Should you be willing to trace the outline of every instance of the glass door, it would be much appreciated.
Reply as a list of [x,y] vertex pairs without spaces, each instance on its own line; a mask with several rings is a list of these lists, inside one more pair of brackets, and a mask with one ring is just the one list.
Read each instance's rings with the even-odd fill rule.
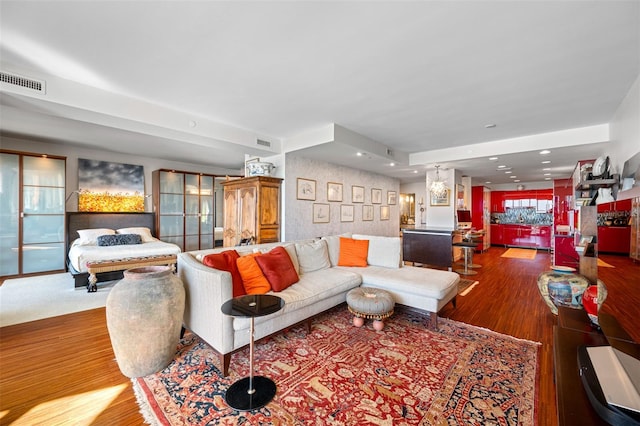
[[20,157],[16,154],[1,153],[0,158],[0,258],[0,276],[10,276],[19,274],[19,211],[20,180],[19,167]]

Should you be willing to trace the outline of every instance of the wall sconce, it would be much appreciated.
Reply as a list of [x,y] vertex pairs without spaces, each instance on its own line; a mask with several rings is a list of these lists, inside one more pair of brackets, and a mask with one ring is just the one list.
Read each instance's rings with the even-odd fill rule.
[[80,192],[79,190],[75,190],[73,191],[67,196],[65,200],[65,205],[68,202],[72,195],[73,196],[75,194],[79,194]]
[[419,209],[421,213],[425,211],[424,205],[424,201],[422,197],[421,197],[418,204],[420,207],[420,209]]

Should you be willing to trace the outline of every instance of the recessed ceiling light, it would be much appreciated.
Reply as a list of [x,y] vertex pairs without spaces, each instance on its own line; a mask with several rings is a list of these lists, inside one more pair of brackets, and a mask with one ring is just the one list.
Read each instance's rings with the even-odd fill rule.
[[515,179],[514,182],[519,182],[522,180],[519,179]]
[[485,181],[485,184],[490,184],[493,182],[489,181]]
[[544,168],[541,170],[546,171],[548,171],[552,169],[550,168]]
[[541,164],[549,164],[552,162],[549,160],[544,160],[546,161],[542,161]]
[[363,156],[363,153],[361,152],[357,152],[357,154],[355,155],[359,156]]
[[503,169],[501,168],[505,168],[508,166],[504,165],[499,165],[498,168]]
[[488,124],[487,123],[484,127],[488,129],[491,128],[495,128],[496,126],[496,124],[492,123]]
[[552,174],[550,173],[545,173],[542,175],[546,176],[550,176]]
[[517,178],[517,176],[513,175],[509,177],[513,179]]
[[512,173],[512,171],[508,170],[503,173],[508,174]]
[[551,151],[549,150],[543,150],[538,153],[541,155],[547,155],[551,153]]
[[499,157],[490,157],[489,160],[492,161],[497,161]]
[[551,180],[551,178],[549,177],[543,179],[547,180]]
[[393,167],[394,165],[395,167],[395,163],[391,162],[389,165]]
[[418,172],[418,170],[412,170],[414,171],[412,172],[417,174]]

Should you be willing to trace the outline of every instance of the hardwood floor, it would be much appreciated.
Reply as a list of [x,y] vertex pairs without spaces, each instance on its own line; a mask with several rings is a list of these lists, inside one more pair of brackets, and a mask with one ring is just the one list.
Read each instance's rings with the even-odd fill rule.
[[[105,312],[104,308],[0,328],[0,424],[81,425],[144,425],[132,390],[130,380],[122,375],[117,367],[106,327]],[[466,297],[457,297],[457,307],[453,308],[450,304],[443,309],[441,316],[529,340],[541,342],[538,417],[540,425],[556,425],[555,390],[553,379],[552,328],[557,321],[539,295],[536,282],[539,273],[549,269],[550,255],[538,250],[535,260],[507,259],[500,256],[506,249],[493,247],[484,254],[474,254],[474,262],[482,265],[477,275],[471,277],[481,282]],[[616,268],[599,267],[599,277],[608,287],[608,297],[603,309],[616,316],[620,323],[636,341],[640,341],[640,265],[625,257],[602,255],[602,259]]]

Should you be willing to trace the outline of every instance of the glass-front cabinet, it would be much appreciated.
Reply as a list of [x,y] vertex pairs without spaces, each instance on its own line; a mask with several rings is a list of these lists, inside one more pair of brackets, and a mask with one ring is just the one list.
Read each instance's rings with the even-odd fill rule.
[[4,277],[53,271],[64,270],[64,235],[66,158],[8,152],[0,152],[0,159],[0,276]]
[[176,244],[184,251],[188,251],[213,248],[215,244],[215,214],[216,208],[214,188],[214,176],[202,174],[169,170],[158,170],[153,172],[154,210],[156,214],[157,228],[157,237],[163,241]]

